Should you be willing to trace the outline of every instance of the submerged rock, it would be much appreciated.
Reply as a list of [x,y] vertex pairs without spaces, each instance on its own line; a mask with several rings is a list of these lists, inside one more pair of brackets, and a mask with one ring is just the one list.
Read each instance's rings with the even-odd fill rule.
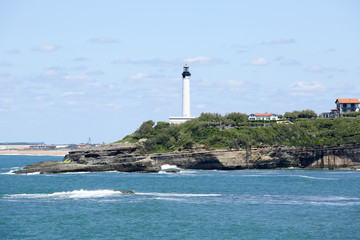
[[116,190],[114,190],[125,194],[135,194],[135,192],[130,190],[126,191]]
[[174,170],[163,170],[167,173],[177,173],[181,171],[177,169],[172,169]]

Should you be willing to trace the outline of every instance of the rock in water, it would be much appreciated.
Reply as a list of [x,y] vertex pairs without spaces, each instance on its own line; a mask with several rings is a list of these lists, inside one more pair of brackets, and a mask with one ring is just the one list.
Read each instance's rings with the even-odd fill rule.
[[126,191],[116,190],[114,190],[125,194],[135,194],[135,192],[130,190]]

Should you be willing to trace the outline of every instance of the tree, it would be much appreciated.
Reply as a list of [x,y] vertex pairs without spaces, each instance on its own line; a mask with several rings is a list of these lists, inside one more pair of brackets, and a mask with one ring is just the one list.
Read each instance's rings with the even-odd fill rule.
[[284,114],[284,118],[287,119],[297,119],[299,114],[299,111],[295,111],[291,112],[287,112]]
[[284,118],[288,119],[292,119],[305,118],[311,119],[312,118],[316,118],[317,116],[317,115],[313,110],[307,109],[308,110],[296,111],[296,110],[292,112],[287,112],[284,114]]
[[199,121],[214,122],[221,122],[223,120],[223,116],[222,118],[221,114],[215,113],[201,113],[201,114],[198,119]]
[[232,121],[234,125],[238,125],[240,124],[248,121],[248,116],[246,114],[237,112],[231,112],[233,113],[229,113],[225,115],[225,118],[228,119]]
[[304,110],[300,112],[299,111],[298,118],[316,118],[317,116],[317,115],[313,110],[307,109],[308,110]]
[[157,130],[166,129],[170,124],[171,123],[160,121],[159,120],[154,128]]
[[140,135],[140,137],[147,137],[147,135],[151,134],[151,130],[152,130],[154,125],[155,125],[154,121],[150,120],[149,121],[143,122],[143,123],[139,128],[137,131]]

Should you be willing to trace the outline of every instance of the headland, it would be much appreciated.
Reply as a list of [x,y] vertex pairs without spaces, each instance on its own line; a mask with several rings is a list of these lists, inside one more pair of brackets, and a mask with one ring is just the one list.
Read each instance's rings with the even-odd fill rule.
[[[28,173],[35,172],[46,173],[110,171],[133,172],[159,172],[162,165],[175,165],[184,169],[208,169],[227,170],[297,168],[348,169],[360,169],[360,118],[314,119],[300,119],[287,124],[275,122],[249,122],[243,114],[233,113],[223,117],[218,114],[202,114],[199,118],[190,120],[182,124],[171,124],[164,122],[159,122],[155,125],[153,121],[146,121],[132,134],[115,143],[69,151],[65,156],[63,161],[42,162],[27,166],[15,173]],[[45,150],[45,154],[51,153]]]
[[224,170],[265,169],[304,168],[341,169],[360,169],[360,144],[350,144],[334,146],[325,146],[308,148],[291,146],[271,146],[253,147],[245,149],[231,150],[222,149],[212,150],[202,149],[187,151],[179,151],[168,153],[140,154],[138,144],[122,143],[117,143],[94,148],[70,151],[64,158],[64,162],[56,161],[41,162],[27,166],[23,169],[14,173],[23,174],[38,172],[46,174],[53,173],[115,171],[126,172],[153,173],[161,171],[161,166],[166,164],[171,165],[175,165],[183,169]]

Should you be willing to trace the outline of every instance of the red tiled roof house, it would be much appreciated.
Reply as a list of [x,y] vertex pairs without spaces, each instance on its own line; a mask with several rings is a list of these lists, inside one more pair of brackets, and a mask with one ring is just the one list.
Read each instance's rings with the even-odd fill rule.
[[342,99],[336,99],[335,104],[336,102],[336,108],[331,110],[332,112],[334,111],[338,111],[339,115],[340,114],[351,112],[359,112],[360,108],[359,110],[360,101],[358,99],[352,98],[354,99],[349,98],[346,98]]

